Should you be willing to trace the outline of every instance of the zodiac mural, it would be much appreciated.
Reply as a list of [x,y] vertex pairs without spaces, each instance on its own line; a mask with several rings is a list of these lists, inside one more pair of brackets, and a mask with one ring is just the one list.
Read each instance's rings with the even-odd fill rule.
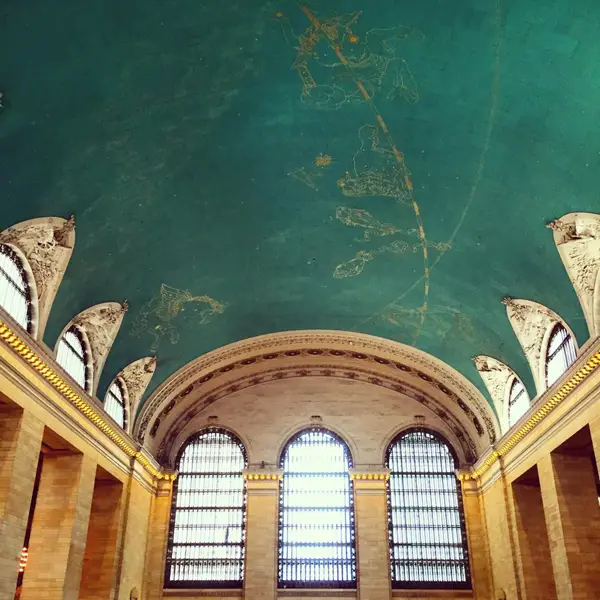
[[191,310],[198,318],[196,322],[200,324],[207,324],[213,316],[224,312],[226,305],[206,295],[194,296],[187,290],[178,289],[162,283],[158,293],[140,309],[140,314],[133,324],[132,335],[139,337],[145,334],[149,334],[154,338],[150,350],[155,353],[164,337],[168,337],[171,344],[176,344],[179,339],[179,331],[174,321],[180,314],[186,310],[186,305],[193,303],[205,304],[209,305],[198,312],[197,307],[193,306]]

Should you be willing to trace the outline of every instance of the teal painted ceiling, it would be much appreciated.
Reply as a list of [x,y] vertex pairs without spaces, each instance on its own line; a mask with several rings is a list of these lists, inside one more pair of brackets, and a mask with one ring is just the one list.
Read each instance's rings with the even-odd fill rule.
[[510,363],[534,392],[528,368],[500,301],[506,295],[537,300],[566,318],[582,344],[588,336],[582,313],[545,223],[568,212],[600,209],[600,4],[595,0],[423,0],[419,2],[338,0],[305,4],[282,0],[207,1],[107,0],[95,3],[66,0],[20,2],[7,0],[0,9],[0,88],[4,94],[0,123],[0,228],[34,217],[76,215],[76,248],[53,309],[45,340],[52,347],[62,327],[78,312],[98,302],[129,299],[130,309],[105,367],[100,397],[114,374],[132,360],[157,352],[158,366],[151,388],[194,357],[236,340],[280,330],[319,328],[353,330],[412,344],[451,364],[483,389],[470,357],[483,352]]

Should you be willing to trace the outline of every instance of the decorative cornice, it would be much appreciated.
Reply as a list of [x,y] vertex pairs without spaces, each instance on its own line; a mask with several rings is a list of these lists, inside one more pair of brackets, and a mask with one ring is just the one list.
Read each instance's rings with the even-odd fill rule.
[[350,473],[350,479],[354,481],[367,480],[383,480],[387,481],[390,477],[389,473],[376,472],[378,473]]
[[533,412],[523,424],[505,440],[492,450],[482,463],[468,471],[461,471],[458,475],[459,479],[466,480],[479,478],[501,457],[505,455],[520,441],[542,421],[590,376],[600,365],[600,350],[596,350],[575,372],[572,376],[567,379],[538,409]]
[[280,481],[283,479],[283,475],[280,473],[266,473],[260,472],[262,473],[244,473],[243,477],[246,480],[269,480],[273,481],[275,480]]
[[172,473],[162,471],[154,467],[151,461],[105,420],[101,414],[80,395],[50,366],[35,353],[4,321],[0,319],[0,339],[13,351],[23,359],[68,401],[93,424],[122,450],[129,456],[134,458],[151,475],[157,479],[174,480],[176,475]]

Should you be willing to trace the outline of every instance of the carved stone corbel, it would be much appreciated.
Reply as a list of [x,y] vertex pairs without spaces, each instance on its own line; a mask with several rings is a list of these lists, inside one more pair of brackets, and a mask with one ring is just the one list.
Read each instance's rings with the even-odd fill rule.
[[128,412],[130,416],[127,426],[128,431],[132,432],[134,418],[141,399],[156,369],[156,357],[145,357],[131,363],[122,370],[117,376],[124,383],[127,392]]
[[508,431],[508,409],[507,405],[508,391],[508,387],[515,377],[520,380],[514,371],[507,365],[501,361],[490,356],[484,355],[476,355],[472,359],[491,397],[501,424],[502,432]]
[[42,339],[53,302],[73,251],[75,239],[75,225],[74,218],[65,219],[57,217],[46,217],[25,221],[12,226],[0,233],[0,243],[4,243],[15,247],[25,258],[34,283],[32,291],[37,319],[34,329],[37,339]]
[[81,312],[69,322],[61,334],[60,339],[64,333],[71,325],[75,325],[83,329],[89,341],[93,364],[92,368],[93,378],[91,390],[93,396],[96,392],[104,364],[121,325],[123,319],[128,307],[126,303],[107,302],[95,305]]
[[600,335],[600,215],[591,213],[570,213],[548,224],[549,228],[553,230],[553,238],[560,256],[578,297],[592,338]]
[[517,338],[525,354],[530,366],[536,387],[537,393],[542,393],[545,389],[545,352],[549,334],[553,326],[557,323],[561,323],[570,334],[577,347],[576,339],[571,329],[560,316],[550,309],[536,302],[520,299],[507,298],[502,301],[506,306],[507,315]]

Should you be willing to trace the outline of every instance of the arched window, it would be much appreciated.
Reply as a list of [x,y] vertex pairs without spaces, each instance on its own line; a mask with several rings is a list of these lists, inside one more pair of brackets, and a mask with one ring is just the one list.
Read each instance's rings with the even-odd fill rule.
[[5,244],[0,244],[0,306],[20,325],[29,333],[33,333],[33,305],[31,297],[31,293],[23,263],[17,253],[9,246]]
[[528,411],[530,404],[530,399],[525,387],[521,381],[518,378],[514,377],[511,384],[509,395],[508,417],[509,423],[509,427],[511,427]]
[[186,443],[177,463],[179,474],[175,482],[171,515],[165,579],[167,587],[241,587],[243,581],[246,497],[243,470],[247,463],[244,446],[235,436],[226,430],[211,428],[197,434]]
[[576,350],[574,342],[571,336],[562,324],[556,322],[549,339],[546,357],[546,383],[548,388],[560,378],[560,377],[576,359]]
[[314,428],[296,434],[287,444],[280,459],[283,476],[280,496],[278,581],[279,587],[313,587],[348,588],[356,586],[356,565],[354,519],[353,488],[349,471],[352,465],[349,448],[338,436],[324,429]]
[[110,386],[106,395],[104,403],[104,408],[107,414],[111,417],[123,428],[125,428],[126,422],[126,406],[125,395],[123,385],[119,379],[115,379]]
[[394,439],[387,449],[386,465],[390,470],[388,489],[389,535],[392,587],[397,588],[438,588],[461,589],[470,588],[470,578],[465,526],[459,483],[455,473],[457,461],[448,443],[435,433],[425,429],[411,429],[402,433]]
[[86,391],[91,392],[91,377],[90,358],[83,335],[79,329],[73,324],[63,335],[59,342],[57,350],[57,363]]

